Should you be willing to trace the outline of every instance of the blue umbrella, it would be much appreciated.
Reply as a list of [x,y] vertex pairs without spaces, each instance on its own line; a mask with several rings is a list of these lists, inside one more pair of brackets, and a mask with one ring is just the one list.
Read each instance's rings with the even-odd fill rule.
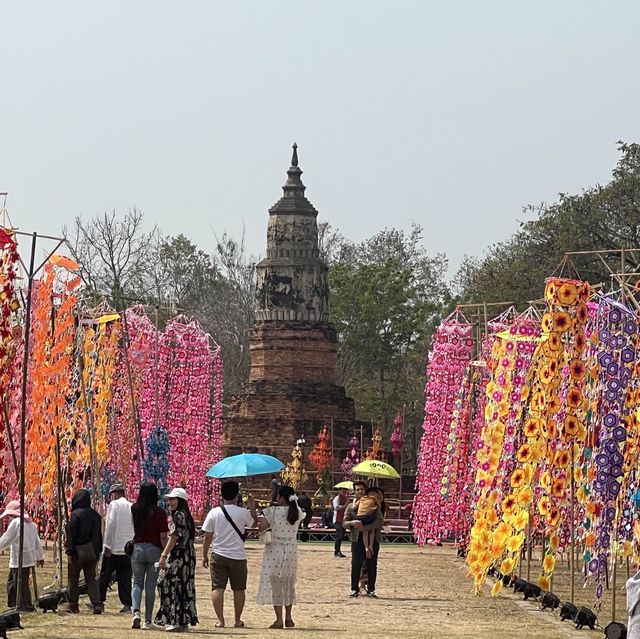
[[284,464],[276,458],[269,455],[259,454],[252,454],[242,453],[242,454],[231,456],[221,460],[213,466],[207,471],[206,476],[220,479],[225,478],[246,477],[256,475],[275,473],[280,471],[284,468]]

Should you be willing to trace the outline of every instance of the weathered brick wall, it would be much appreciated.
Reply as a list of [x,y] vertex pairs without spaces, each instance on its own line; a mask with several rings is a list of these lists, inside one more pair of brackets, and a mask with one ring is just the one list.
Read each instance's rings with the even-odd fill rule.
[[297,382],[302,381],[335,384],[337,340],[336,332],[331,325],[306,322],[266,322],[257,322],[252,329],[250,339],[250,355],[251,359],[250,382],[261,380],[268,380]]
[[269,382],[249,383],[244,395],[233,399],[225,422],[223,442],[230,452],[264,452],[286,460],[297,439],[305,439],[310,450],[322,425],[330,426],[333,418],[334,447],[346,450],[348,441],[354,432],[358,432],[359,426],[356,422],[354,404],[341,387],[298,383],[292,384]]

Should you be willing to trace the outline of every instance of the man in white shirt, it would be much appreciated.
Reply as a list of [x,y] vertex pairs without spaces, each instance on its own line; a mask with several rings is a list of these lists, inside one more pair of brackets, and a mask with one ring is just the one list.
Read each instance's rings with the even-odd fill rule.
[[124,550],[125,544],[133,539],[134,531],[131,504],[125,497],[125,488],[123,484],[117,482],[111,485],[109,492],[110,502],[106,512],[104,538],[103,544],[104,548],[99,583],[101,602],[105,603],[110,578],[115,571],[118,588],[118,596],[122,604],[121,613],[130,613],[132,602],[131,592],[132,586],[132,573],[130,557],[125,554]]
[[333,500],[332,504],[333,512],[333,523],[336,533],[334,548],[334,557],[343,558],[346,556],[341,552],[341,546],[344,535],[343,521],[346,508],[348,504],[348,490],[345,488],[340,488],[338,493]]
[[[25,511],[24,518],[23,551],[21,582],[20,611],[34,611],[33,603],[29,583],[29,573],[36,564],[41,567],[44,565],[44,550],[35,524]],[[17,599],[17,581],[19,566],[20,502],[16,500],[8,503],[0,518],[12,517],[5,533],[0,538],[0,552],[10,546],[9,573],[7,584],[8,608],[16,607]]]
[[[244,541],[245,529],[257,526],[257,517],[254,498],[250,495],[247,501],[249,511],[236,505],[239,492],[238,482],[228,481],[222,484],[221,491],[223,504],[219,507],[213,508],[208,514],[202,526],[202,530],[205,534],[203,550],[203,567],[210,567],[212,586],[212,603],[218,620],[216,627],[221,628],[225,626],[224,613],[224,592],[229,581],[233,592],[235,620],[234,627],[245,627],[241,618],[245,602],[245,594],[247,579],[247,562]],[[209,550],[213,540],[211,563],[209,559]]]

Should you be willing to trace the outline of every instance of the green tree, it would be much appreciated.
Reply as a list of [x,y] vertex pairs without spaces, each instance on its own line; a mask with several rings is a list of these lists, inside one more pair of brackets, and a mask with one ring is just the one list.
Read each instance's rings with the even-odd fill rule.
[[640,252],[627,253],[623,262],[620,254],[606,255],[575,255],[564,261],[565,252],[622,249],[640,249],[640,145],[619,142],[618,146],[621,156],[613,172],[611,181],[605,185],[597,185],[575,195],[560,194],[558,202],[548,205],[529,206],[524,210],[535,216],[533,220],[522,223],[520,230],[507,240],[491,246],[482,259],[466,257],[454,281],[461,301],[513,301],[523,306],[529,301],[540,298],[543,292],[545,278],[554,274],[578,278],[607,287],[619,288],[603,261],[615,272],[637,273],[640,266]]
[[225,365],[225,394],[230,395],[239,392],[248,375],[249,363],[249,331],[254,319],[255,259],[247,254],[243,239],[239,242],[225,235],[217,239],[213,254],[209,255],[183,235],[163,239],[157,247],[157,258],[154,273],[154,299],[167,317],[182,313],[198,319],[202,326],[222,348]]
[[429,256],[422,245],[422,229],[415,224],[408,235],[397,229],[386,229],[361,243],[343,242],[330,268],[329,279],[331,290],[331,318],[339,333],[338,377],[355,401],[359,418],[378,422],[387,432],[391,427],[393,418],[400,405],[420,403],[424,384],[424,370],[429,340],[449,295],[443,280],[447,262],[443,255]]

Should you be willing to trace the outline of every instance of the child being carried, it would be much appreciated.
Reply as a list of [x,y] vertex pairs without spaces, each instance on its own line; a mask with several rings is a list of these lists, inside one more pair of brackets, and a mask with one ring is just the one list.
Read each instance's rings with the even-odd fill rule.
[[[364,526],[372,524],[376,519],[377,511],[380,506],[378,490],[374,487],[369,487],[366,492],[365,496],[361,497],[358,503],[358,510],[356,518]],[[373,545],[375,534],[375,530],[362,530],[362,537],[367,559],[373,558]]]

